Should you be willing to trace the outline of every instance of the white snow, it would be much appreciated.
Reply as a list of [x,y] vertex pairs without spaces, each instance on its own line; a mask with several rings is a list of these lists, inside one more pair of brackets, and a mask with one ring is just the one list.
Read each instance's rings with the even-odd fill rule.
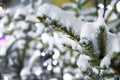
[[34,51],[34,52],[30,59],[28,64],[28,68],[31,69],[34,63],[40,56],[41,52],[38,50]]
[[54,43],[58,49],[62,52],[64,52],[65,49],[64,49],[62,44],[60,40],[61,39],[59,35],[58,34],[54,32],[54,36],[53,34],[54,39]]
[[53,67],[53,71],[56,73],[60,73],[61,71],[59,66],[58,66],[54,68]]
[[40,6],[37,13],[38,16],[42,16],[45,15],[49,17],[53,20],[55,20],[60,21],[58,22],[64,25],[68,28],[71,26],[73,29],[73,31],[78,32],[80,32],[81,27],[83,23],[84,22],[80,21],[72,15],[68,13],[53,5],[49,4],[44,4]]
[[31,73],[29,69],[29,68],[26,67],[22,69],[20,75],[22,79],[22,80],[26,80],[27,79],[27,75],[28,77]]
[[[108,51],[109,51],[110,48],[108,47],[111,47],[112,52],[119,52],[120,51],[120,47],[119,42],[120,44],[118,36],[114,34],[110,33],[108,35],[108,43],[110,44],[107,45]],[[108,52],[108,53],[109,53],[109,52]]]
[[60,39],[58,40],[60,40],[62,44],[64,44],[68,46],[71,46],[73,50],[79,50],[80,51],[81,50],[81,46],[77,44],[80,44],[75,41],[69,38],[69,36],[65,35],[60,35]]
[[9,80],[9,77],[5,75],[3,76],[4,80]]
[[14,29],[15,27],[15,23],[13,22],[12,21],[9,25],[10,30],[11,29]]
[[106,53],[107,51],[107,53],[105,57],[103,58],[100,64],[101,67],[104,67],[109,68],[109,67],[111,63],[111,59],[113,58],[113,54],[116,52],[120,52],[120,44],[118,43],[120,43],[118,38],[115,34],[109,33],[108,32],[108,36],[107,47],[106,45],[107,49]]
[[38,37],[36,36],[39,35],[33,32],[34,31],[29,31],[27,35],[32,38]]
[[36,30],[36,34],[40,34],[39,35],[43,33],[45,26],[41,23],[36,23],[35,26],[37,29]]
[[100,67],[105,68],[109,68],[109,67],[111,63],[111,56],[107,55],[109,56],[106,56],[101,60]]
[[79,57],[78,61],[77,59],[77,64],[81,71],[86,71],[90,66],[88,62],[90,59],[90,57],[83,54],[82,53]]
[[[120,20],[118,20],[114,22],[109,24],[108,27],[109,25],[109,29],[113,29],[111,30],[116,31],[115,25],[116,27],[120,22]],[[117,19],[117,18],[116,17],[116,19]]]
[[[0,29],[2,29],[4,26],[4,22],[3,24],[0,20]],[[0,31],[1,31],[2,30],[0,30]]]
[[40,76],[41,73],[43,72],[41,67],[39,66],[33,67],[33,70],[32,70],[35,75]]
[[19,49],[23,49],[24,48],[24,44],[27,42],[24,40],[19,40],[16,44],[18,45],[16,45]]
[[41,41],[42,39],[43,43],[47,43],[49,40],[49,36],[50,38],[49,34],[45,33],[44,32],[41,36]]
[[25,5],[20,5],[17,9],[16,11],[15,9],[15,15],[14,13],[13,19],[19,19],[21,15],[24,16],[26,16],[33,12],[33,9],[31,3],[30,5],[24,6]]
[[112,0],[110,4],[112,6],[114,6],[118,0]]
[[65,73],[63,76],[63,80],[73,80],[73,76],[69,73]]
[[0,46],[0,56],[5,56],[6,52],[6,47],[4,46]]
[[4,16],[0,21],[1,23],[5,24],[9,22],[8,16]]
[[23,32],[19,30],[15,30],[13,33],[13,36],[18,39],[19,38],[27,36],[23,33]]
[[21,29],[24,30],[28,28],[29,24],[27,23],[23,20],[20,21],[16,23],[16,27]]
[[39,22],[39,21],[35,15],[27,15],[25,19],[27,22],[33,22],[34,23]]

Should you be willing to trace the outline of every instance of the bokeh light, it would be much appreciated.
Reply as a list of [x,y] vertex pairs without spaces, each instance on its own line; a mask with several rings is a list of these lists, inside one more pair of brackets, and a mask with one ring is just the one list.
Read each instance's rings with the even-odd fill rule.
[[39,76],[42,72],[42,70],[38,69],[36,70],[35,71],[35,75]]
[[63,80],[73,80],[72,77],[72,75],[68,73],[65,73],[63,76]]
[[0,11],[4,10],[3,9],[2,5],[1,7],[0,5]]
[[49,35],[47,33],[43,33],[41,37],[41,38],[43,42],[43,43],[47,43],[49,39]]
[[98,6],[99,6],[99,8],[103,9],[104,7],[104,5],[100,3]]
[[59,59],[57,58],[61,55],[60,54],[59,50],[55,49],[54,50],[54,55],[51,57],[54,59]]
[[108,5],[107,8],[110,12],[112,9],[113,9],[111,5]]
[[116,8],[119,13],[120,11],[120,1],[116,4]]
[[44,61],[43,66],[47,66],[48,64],[49,63],[45,62]]
[[47,70],[51,71],[52,70],[52,66],[50,65],[48,65],[47,68]]
[[42,52],[41,55],[42,56],[44,57],[45,56],[45,52]]
[[35,27],[39,27],[40,25],[40,23],[35,23]]
[[8,77],[4,75],[4,77],[3,75],[4,80],[9,80],[9,78]]
[[57,60],[54,60],[53,63],[53,65],[57,65],[58,61],[57,63]]

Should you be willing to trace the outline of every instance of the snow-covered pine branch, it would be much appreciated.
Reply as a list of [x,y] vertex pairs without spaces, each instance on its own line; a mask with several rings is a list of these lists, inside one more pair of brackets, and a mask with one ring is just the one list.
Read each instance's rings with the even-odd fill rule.
[[81,25],[80,22],[80,21],[72,15],[68,13],[53,5],[49,4],[45,4],[39,7],[37,15],[38,15],[38,16],[40,20],[40,17],[44,19],[43,17],[47,18],[43,21],[45,22],[50,25],[50,24],[54,26],[54,27],[58,27],[59,29],[63,30],[71,37],[77,40],[78,42],[80,38],[80,37],[78,33],[79,33],[81,29],[80,24],[81,26],[83,24],[81,21]]
[[53,5],[49,4],[44,4],[40,6],[37,13],[38,18],[45,23],[49,25],[51,25],[55,26],[59,28],[66,29],[65,31],[69,34],[68,35],[74,34],[72,35],[75,36],[76,36],[76,33],[78,38],[79,38],[78,40],[81,38],[87,37],[88,40],[91,40],[95,37],[96,31],[99,27],[100,25],[104,25],[105,24],[101,16],[102,14],[102,12],[100,12],[98,19],[94,22],[85,22],[81,21],[75,17],[75,16],[68,13]]
[[[103,68],[106,67],[111,69],[111,61],[114,57],[114,53],[119,53],[120,51],[120,47],[119,40],[115,34],[109,32],[108,28],[105,23],[102,14],[103,16],[103,11],[102,9],[98,11],[98,17],[96,21],[92,22],[87,22],[81,21],[74,16],[68,13],[53,5],[49,4],[43,4],[43,5],[39,7],[37,14],[38,17],[40,21],[44,23],[44,24],[51,25],[54,27],[56,27],[64,31],[70,36],[79,42],[79,46],[80,44],[84,51],[83,54],[84,54],[90,57],[90,59],[87,59],[86,62],[81,65],[81,61],[84,61],[82,60],[81,59],[81,55],[77,63],[81,70],[81,71],[88,70],[86,69],[92,66],[90,62],[89,61],[93,60],[93,61],[97,60],[99,62],[95,63],[94,62],[94,66],[99,66]],[[76,36],[77,33],[77,38]],[[83,57],[82,59],[84,59]]]

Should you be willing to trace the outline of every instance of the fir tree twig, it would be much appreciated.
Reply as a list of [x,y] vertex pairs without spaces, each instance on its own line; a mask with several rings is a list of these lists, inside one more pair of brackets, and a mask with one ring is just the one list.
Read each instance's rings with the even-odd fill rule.
[[[38,17],[39,20],[44,23],[44,24],[53,26],[55,28],[59,29],[63,31],[67,34],[73,39],[78,42],[79,42],[80,38],[80,37],[81,36],[76,33],[75,32],[72,28],[73,27],[70,27],[68,28],[60,23],[58,22],[60,21],[53,20],[49,17],[44,15],[43,17]],[[46,21],[46,19],[49,19],[51,21]]]

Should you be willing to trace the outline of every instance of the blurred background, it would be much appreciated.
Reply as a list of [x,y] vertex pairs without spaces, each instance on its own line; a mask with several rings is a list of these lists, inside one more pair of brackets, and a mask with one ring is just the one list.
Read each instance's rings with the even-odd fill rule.
[[96,20],[97,18],[97,12],[98,8],[102,8],[106,7],[107,11],[106,10],[105,21],[109,27],[109,30],[113,33],[120,34],[120,1],[118,0],[107,0],[106,6],[105,7],[102,0],[98,1],[99,0],[0,0],[0,80],[83,80],[85,76],[80,73],[78,68],[76,64],[78,58],[81,53],[78,51],[81,47],[75,46],[75,48],[65,44],[63,43],[67,42],[67,39],[61,38],[62,32],[53,28],[49,26],[49,27],[39,22],[36,17],[37,9],[44,3],[50,3],[55,5],[59,7],[69,13],[76,16],[79,20],[91,22]]

